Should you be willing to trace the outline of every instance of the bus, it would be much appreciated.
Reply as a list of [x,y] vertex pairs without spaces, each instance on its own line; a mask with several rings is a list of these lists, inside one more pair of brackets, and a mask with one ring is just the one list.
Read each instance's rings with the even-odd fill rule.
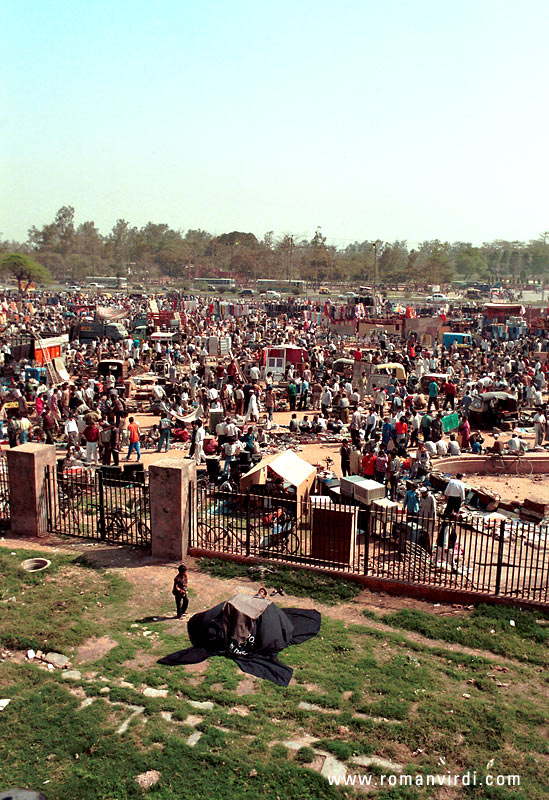
[[259,292],[265,292],[269,290],[298,295],[306,293],[306,281],[297,279],[293,280],[273,279],[257,279],[257,287]]
[[127,289],[128,285],[127,278],[112,276],[88,276],[86,279],[86,283],[91,286],[95,286],[97,288],[122,289]]
[[233,278],[207,277],[195,278],[195,283],[197,287],[203,289],[211,286],[212,288],[226,291],[235,289],[235,282]]

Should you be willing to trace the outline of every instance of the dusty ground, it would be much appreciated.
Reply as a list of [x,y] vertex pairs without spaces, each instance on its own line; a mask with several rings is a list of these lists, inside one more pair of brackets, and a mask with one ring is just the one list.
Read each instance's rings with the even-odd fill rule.
[[521,502],[526,498],[535,501],[549,500],[549,478],[545,475],[534,475],[530,478],[510,475],[495,476],[481,475],[466,475],[467,484],[480,488],[491,490],[500,495],[504,500]]

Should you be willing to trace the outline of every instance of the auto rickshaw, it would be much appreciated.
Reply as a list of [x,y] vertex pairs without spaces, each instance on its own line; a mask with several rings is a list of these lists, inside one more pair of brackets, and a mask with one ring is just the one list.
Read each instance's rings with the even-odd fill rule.
[[115,387],[119,394],[129,396],[126,384],[129,374],[128,366],[126,362],[116,359],[103,359],[98,364],[98,378],[104,383],[107,376],[112,375],[115,379]]
[[380,374],[388,374],[400,381],[406,381],[406,371],[403,364],[397,362],[393,363],[374,364],[373,375]]
[[497,391],[499,392],[486,392],[473,397],[469,410],[469,420],[472,426],[484,429],[490,429],[497,427],[504,429],[510,426],[511,421],[516,421],[519,417],[519,409],[516,397],[510,393]]
[[129,375],[127,362],[116,359],[103,359],[98,364],[98,377],[104,380],[109,375],[114,375],[117,384],[123,384],[123,382]]

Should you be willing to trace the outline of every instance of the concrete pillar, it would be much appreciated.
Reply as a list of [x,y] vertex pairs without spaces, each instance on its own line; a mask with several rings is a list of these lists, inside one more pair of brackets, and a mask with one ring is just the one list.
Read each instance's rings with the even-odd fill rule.
[[188,554],[191,514],[196,514],[196,509],[191,507],[189,485],[196,482],[196,466],[193,460],[185,460],[168,454],[149,465],[149,487],[150,491],[152,556],[169,560],[181,560]]
[[[11,534],[35,537],[45,534],[47,530],[46,486],[46,467],[49,466],[52,474],[55,479],[56,459],[56,450],[54,445],[28,443],[7,450],[8,472],[10,492]],[[54,479],[51,486],[55,486]]]

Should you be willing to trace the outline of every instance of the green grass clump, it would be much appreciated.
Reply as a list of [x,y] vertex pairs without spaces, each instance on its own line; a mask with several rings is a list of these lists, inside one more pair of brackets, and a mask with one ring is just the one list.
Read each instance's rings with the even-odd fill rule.
[[333,578],[327,575],[304,569],[292,569],[288,567],[273,567],[274,572],[261,577],[256,573],[249,573],[249,566],[221,559],[204,559],[199,562],[199,569],[213,577],[226,579],[247,577],[254,581],[258,581],[267,588],[281,587],[286,593],[301,597],[309,597],[325,604],[332,605],[353,600],[360,592],[362,587],[352,582]]
[[305,746],[298,749],[296,756],[296,759],[300,762],[305,764],[310,763],[314,761],[315,755],[314,750],[309,747]]
[[[394,627],[419,633],[427,637],[485,650],[531,663],[543,665],[547,663],[547,645],[549,641],[549,626],[538,624],[537,619],[549,619],[549,613],[525,610],[504,606],[479,605],[471,614],[446,617],[415,609],[404,609],[382,616],[381,621]],[[515,626],[510,626],[510,620],[514,620]]]
[[71,556],[46,553],[52,563],[46,570],[35,573],[26,572],[21,565],[22,560],[33,557],[45,557],[44,553],[25,550],[11,551],[0,547],[0,571],[2,582],[0,593],[0,645],[12,649],[62,650],[76,646],[98,631],[98,620],[103,614],[102,607],[122,603],[129,595],[129,584],[123,579],[111,574],[77,564]]

